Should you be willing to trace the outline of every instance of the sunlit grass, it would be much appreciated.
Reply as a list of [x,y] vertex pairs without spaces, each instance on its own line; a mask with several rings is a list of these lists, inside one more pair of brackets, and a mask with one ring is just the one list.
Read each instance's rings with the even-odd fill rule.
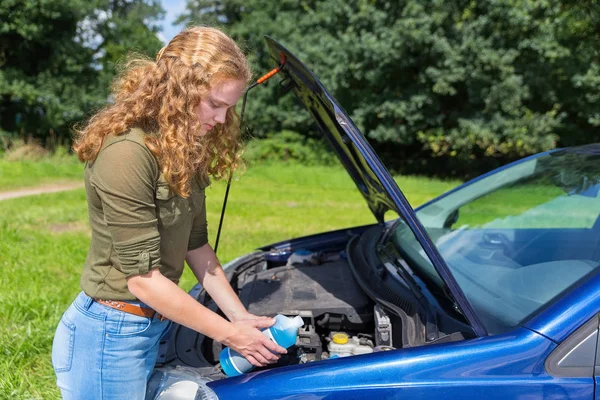
[[[492,224],[497,227],[502,226],[516,228],[570,227],[569,222],[558,218],[559,213],[553,211],[549,214],[544,214],[543,209],[548,207],[551,201],[561,196],[565,196],[565,192],[556,186],[531,184],[525,182],[514,186],[509,186],[495,191],[488,195],[475,200],[460,208],[458,220],[454,227],[467,225],[471,227],[481,227]],[[574,223],[573,227],[581,227],[580,221],[576,218],[572,218]],[[565,209],[564,220],[572,217]],[[586,209],[581,211],[584,215],[589,216]],[[513,218],[518,218],[518,222]]]
[[4,191],[10,189],[35,186],[46,183],[53,182],[74,181],[81,180],[83,175],[83,165],[74,157],[65,157],[58,159],[49,159],[37,162],[29,161],[10,162],[0,158],[0,191]]

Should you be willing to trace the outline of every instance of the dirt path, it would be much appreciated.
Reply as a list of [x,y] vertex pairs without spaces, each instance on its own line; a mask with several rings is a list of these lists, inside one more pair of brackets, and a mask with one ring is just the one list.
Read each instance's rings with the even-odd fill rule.
[[58,192],[71,190],[81,188],[84,186],[82,182],[73,182],[69,183],[50,183],[41,185],[36,187],[24,188],[15,190],[7,191],[0,191],[0,201],[15,198],[27,196]]

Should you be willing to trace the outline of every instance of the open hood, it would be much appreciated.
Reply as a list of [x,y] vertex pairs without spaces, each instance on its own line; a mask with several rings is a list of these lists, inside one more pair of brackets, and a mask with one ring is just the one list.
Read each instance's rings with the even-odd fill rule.
[[378,222],[383,224],[386,211],[394,211],[405,220],[440,276],[444,280],[462,313],[473,327],[475,333],[480,336],[485,335],[485,330],[455,280],[423,226],[418,220],[414,211],[388,171],[365,138],[335,99],[326,90],[315,75],[299,60],[280,44],[266,35],[265,39],[271,56],[278,63],[285,60],[281,71],[290,81],[294,92],[306,107],[355,183]]

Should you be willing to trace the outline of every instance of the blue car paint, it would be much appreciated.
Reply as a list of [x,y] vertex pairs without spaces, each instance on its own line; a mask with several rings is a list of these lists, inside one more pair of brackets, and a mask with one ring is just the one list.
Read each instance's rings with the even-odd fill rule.
[[208,383],[209,387],[222,399],[246,398],[251,399],[283,398],[288,399],[372,399],[376,398],[395,399],[430,399],[434,398],[469,399],[483,398],[491,400],[528,398],[591,399],[594,392],[593,377],[579,378],[557,378],[548,375],[544,368],[544,360],[557,345],[543,336],[524,328],[520,328],[508,334],[491,336],[458,342],[334,359],[258,372],[239,377]]

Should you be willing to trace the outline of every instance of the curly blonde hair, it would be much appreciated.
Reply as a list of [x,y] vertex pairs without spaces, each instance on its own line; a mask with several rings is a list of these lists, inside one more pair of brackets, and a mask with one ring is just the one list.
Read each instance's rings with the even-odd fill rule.
[[147,132],[156,132],[145,137],[146,145],[157,159],[166,181],[181,196],[186,197],[190,195],[192,178],[197,175],[203,178],[210,176],[218,180],[226,177],[240,166],[241,141],[238,115],[233,107],[228,110],[223,124],[218,124],[204,136],[198,135],[202,124],[195,112],[195,108],[217,82],[231,79],[249,82],[252,76],[247,60],[241,50],[231,38],[217,29],[206,27],[191,27],[181,32],[160,50],[155,61],[137,57],[128,62],[119,78],[115,80],[112,90],[114,102],[92,116],[82,128],[75,128],[76,136],[73,147],[81,161],[92,161],[97,157],[106,136],[123,134],[133,127],[141,127]]

